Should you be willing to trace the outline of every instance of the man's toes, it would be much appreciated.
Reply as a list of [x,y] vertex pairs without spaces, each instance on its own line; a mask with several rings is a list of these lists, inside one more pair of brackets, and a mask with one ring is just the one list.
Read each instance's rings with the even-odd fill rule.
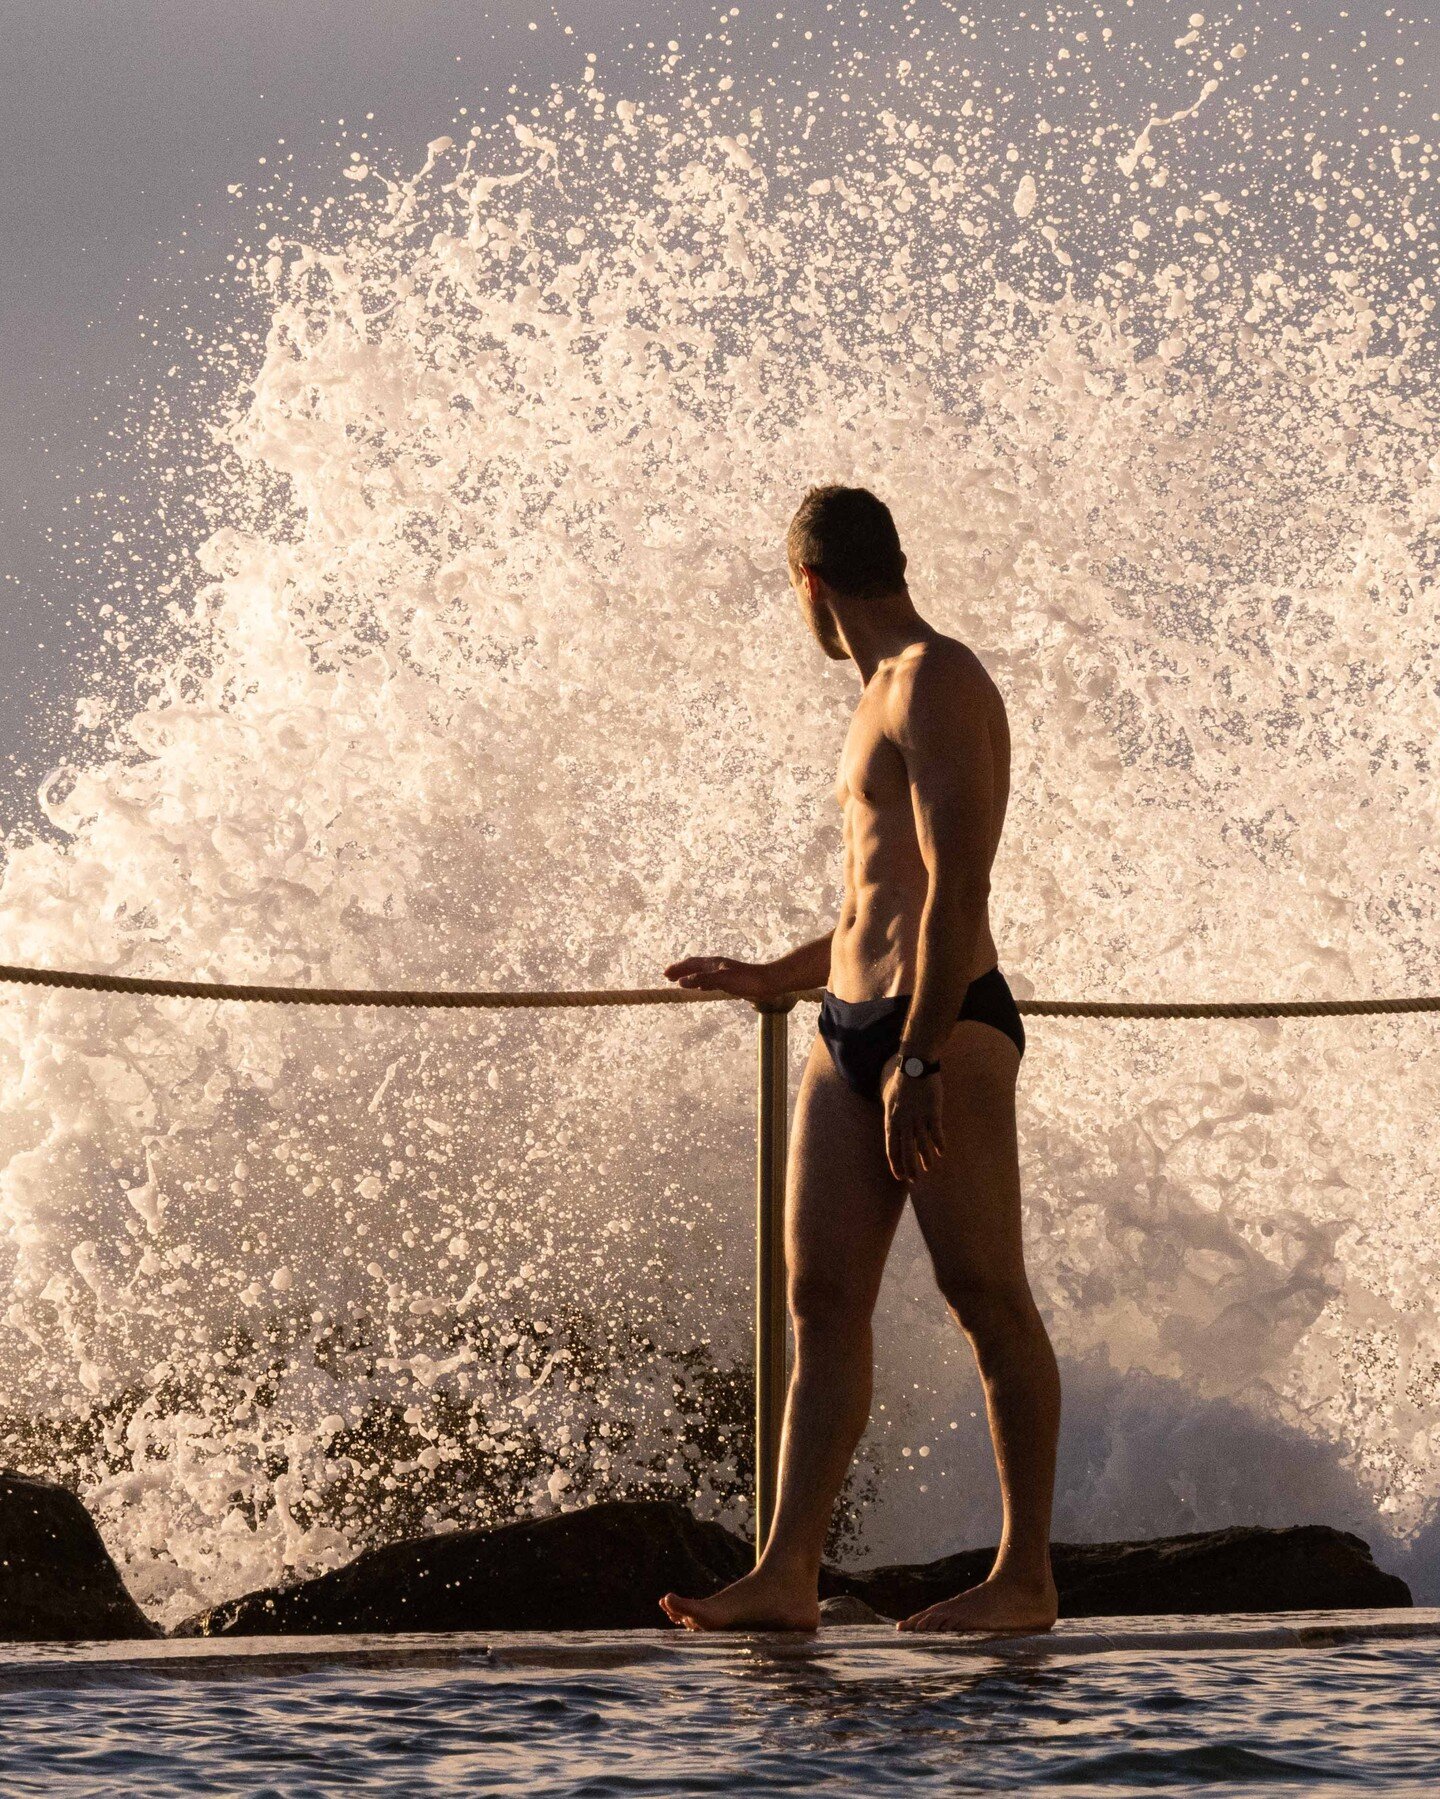
[[697,1613],[697,1603],[670,1592],[664,1596],[660,1602],[661,1606],[673,1622],[692,1630],[700,1628]]

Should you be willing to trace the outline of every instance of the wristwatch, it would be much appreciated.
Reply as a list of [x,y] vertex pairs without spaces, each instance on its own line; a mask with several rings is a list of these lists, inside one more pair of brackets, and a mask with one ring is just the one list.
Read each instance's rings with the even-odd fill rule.
[[916,1055],[904,1055],[900,1064],[903,1074],[912,1079],[921,1079],[938,1072],[941,1066],[939,1060],[927,1061]]

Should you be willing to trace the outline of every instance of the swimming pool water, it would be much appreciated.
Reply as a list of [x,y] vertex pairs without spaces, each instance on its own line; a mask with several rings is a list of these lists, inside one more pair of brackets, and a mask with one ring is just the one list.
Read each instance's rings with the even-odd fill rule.
[[[699,1638],[667,1633],[542,1633],[449,1638],[262,1640],[0,1652],[0,1717],[4,1717],[3,1790],[6,1795],[226,1794],[285,1799],[331,1794],[600,1795],[963,1793],[1023,1790],[1088,1795],[1158,1791],[1433,1794],[1440,1779],[1440,1635],[1265,1647],[1275,1636],[1206,1619],[1188,1639],[1168,1620],[1099,1621],[1120,1648],[1106,1648],[1093,1622],[1066,1627],[1052,1639],[987,1648],[949,1639],[905,1639],[873,1627],[826,1630],[816,1638],[762,1636]],[[1440,1628],[1440,1613],[1397,1613],[1388,1628]]]

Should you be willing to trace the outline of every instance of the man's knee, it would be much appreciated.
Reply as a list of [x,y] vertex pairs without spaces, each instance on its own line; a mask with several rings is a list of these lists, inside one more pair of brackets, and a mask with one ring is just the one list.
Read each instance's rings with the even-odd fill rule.
[[942,1295],[961,1328],[973,1340],[979,1342],[1026,1334],[1038,1325],[1039,1317],[1027,1280],[962,1271],[936,1271]]
[[790,1315],[798,1335],[804,1332],[846,1332],[862,1328],[868,1323],[873,1306],[873,1297],[859,1290],[854,1282],[835,1275],[831,1270],[822,1269],[792,1271],[789,1278],[788,1297]]

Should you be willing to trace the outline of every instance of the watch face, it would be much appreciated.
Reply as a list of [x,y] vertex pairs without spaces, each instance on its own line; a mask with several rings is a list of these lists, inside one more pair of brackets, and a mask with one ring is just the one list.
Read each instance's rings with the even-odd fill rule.
[[925,1064],[922,1059],[913,1056],[905,1059],[903,1066],[906,1074],[913,1078],[918,1078],[925,1073]]

